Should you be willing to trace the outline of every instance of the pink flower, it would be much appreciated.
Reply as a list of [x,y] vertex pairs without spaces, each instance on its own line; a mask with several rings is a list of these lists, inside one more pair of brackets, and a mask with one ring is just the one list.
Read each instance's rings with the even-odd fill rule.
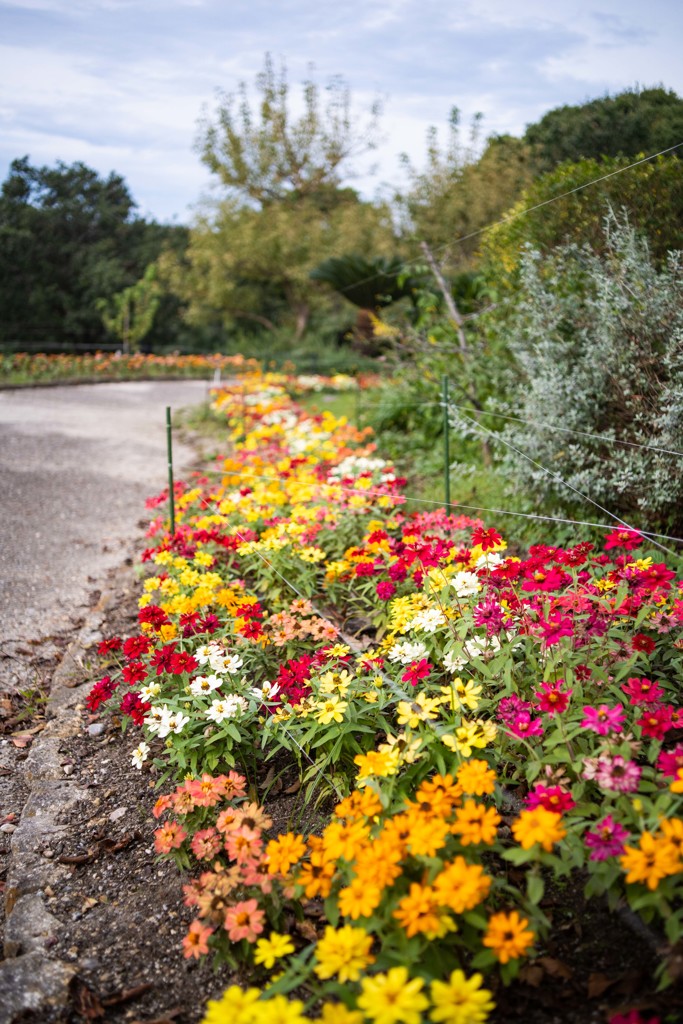
[[543,734],[543,728],[540,719],[534,718],[526,711],[522,711],[517,714],[513,720],[508,723],[510,732],[514,735],[520,738]]
[[194,856],[199,860],[209,860],[217,856],[222,846],[222,840],[215,828],[207,828],[196,833],[193,838],[190,845]]
[[162,827],[155,832],[155,849],[158,854],[167,854],[173,849],[180,848],[188,833],[178,822],[166,822]]
[[558,613],[554,613],[546,620],[540,617],[538,625],[544,640],[546,648],[557,644],[562,637],[573,635],[573,620],[568,616],[563,616]]
[[188,932],[182,942],[184,958],[188,958],[192,957],[198,959],[209,952],[209,948],[207,944],[207,940],[213,933],[212,927],[204,927],[200,920],[194,920],[191,924]]
[[497,711],[497,716],[500,720],[509,724],[513,722],[519,713],[523,711],[531,711],[532,707],[531,702],[525,701],[520,698],[514,693],[508,697],[502,698],[499,703]]
[[678,743],[671,751],[661,751],[656,763],[658,769],[666,776],[676,777],[679,769],[683,768],[683,744]]
[[263,921],[265,915],[263,910],[258,909],[257,899],[244,900],[226,909],[224,927],[233,943],[244,939],[253,943],[264,928]]
[[627,761],[622,755],[607,755],[598,759],[597,763],[591,771],[584,771],[584,778],[594,778],[599,787],[610,791],[623,792],[633,792],[637,790],[639,783],[642,769],[633,761]]
[[639,1010],[630,1010],[626,1015],[620,1014],[616,1014],[609,1019],[609,1024],[661,1024],[660,1017],[652,1017],[645,1020],[640,1014]]
[[596,831],[587,831],[584,838],[585,845],[591,850],[590,861],[601,861],[613,856],[619,856],[623,851],[624,844],[631,834],[613,819],[611,815],[607,815],[602,821],[596,823]]
[[596,709],[590,706],[584,707],[584,717],[581,723],[581,727],[595,732],[603,737],[611,732],[620,732],[625,718],[625,710],[619,705],[611,708],[603,704]]
[[642,545],[643,539],[641,535],[633,529],[626,528],[612,532],[606,536],[605,550],[609,550],[620,546],[626,550],[631,550]]
[[560,679],[554,682],[545,682],[540,684],[539,689],[534,693],[537,699],[536,706],[537,709],[550,715],[560,714],[567,710],[569,703],[569,699],[572,693],[572,689],[563,689],[564,685],[564,680]]

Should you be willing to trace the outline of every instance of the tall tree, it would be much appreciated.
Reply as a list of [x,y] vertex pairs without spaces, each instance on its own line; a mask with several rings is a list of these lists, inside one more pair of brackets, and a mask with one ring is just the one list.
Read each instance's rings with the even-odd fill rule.
[[198,319],[214,316],[217,309],[226,323],[242,320],[268,327],[287,325],[298,338],[305,332],[313,309],[326,302],[324,290],[309,279],[310,271],[327,256],[355,250],[385,251],[393,245],[392,222],[387,209],[363,202],[351,188],[341,186],[345,177],[352,173],[352,160],[370,151],[377,145],[378,105],[373,106],[365,123],[359,123],[352,113],[349,88],[340,77],[331,79],[324,92],[310,79],[303,83],[303,113],[296,118],[290,111],[290,92],[285,65],[276,68],[269,55],[256,79],[256,103],[252,106],[247,85],[242,82],[236,95],[223,94],[213,117],[201,122],[197,146],[202,158],[228,192],[224,200],[206,206],[192,233],[189,255],[192,270],[186,279],[191,301],[190,315]]
[[123,178],[113,172],[104,179],[81,162],[69,166],[60,162],[53,168],[32,166],[27,157],[13,161],[0,195],[0,341],[95,345],[103,340],[104,333],[97,300],[108,298],[137,281],[176,230],[135,218],[135,203]]
[[649,89],[629,89],[614,96],[605,96],[580,105],[558,107],[548,112],[536,123],[528,126],[524,138],[527,143],[534,148],[536,161],[540,170],[549,170],[563,161],[578,161],[584,158],[631,156],[656,153],[683,141],[683,100],[673,91],[658,87]]

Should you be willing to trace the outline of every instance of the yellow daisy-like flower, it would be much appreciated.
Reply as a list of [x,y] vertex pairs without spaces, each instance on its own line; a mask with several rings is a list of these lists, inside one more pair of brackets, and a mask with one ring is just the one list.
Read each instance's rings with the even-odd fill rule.
[[399,725],[416,728],[421,721],[430,721],[437,718],[437,710],[440,702],[438,698],[430,698],[424,693],[419,693],[414,701],[399,701],[397,707],[397,721]]
[[622,867],[627,873],[626,882],[631,884],[640,882],[646,884],[651,891],[655,890],[663,878],[676,873],[680,870],[680,857],[678,851],[667,839],[654,836],[646,830],[641,836],[638,847],[625,846],[624,853],[619,859]]
[[431,983],[430,993],[433,1007],[429,1015],[430,1019],[438,1024],[484,1024],[488,1020],[489,1014],[495,1007],[490,991],[482,988],[482,975],[476,972],[468,980],[462,970],[454,970],[446,982],[436,980]]
[[423,1010],[430,1004],[422,991],[425,982],[420,978],[410,979],[407,968],[402,966],[390,969],[387,973],[378,974],[361,982],[362,991],[357,1001],[358,1007],[376,1024],[421,1024]]
[[333,721],[338,723],[343,721],[345,712],[348,707],[348,702],[341,700],[337,695],[333,695],[323,702],[317,702],[314,706],[314,717],[321,725],[329,724]]
[[369,952],[374,938],[363,929],[347,925],[337,929],[327,925],[323,938],[319,940],[315,952],[317,963],[314,970],[318,977],[325,980],[336,976],[340,983],[357,980],[370,964],[374,963],[375,957]]
[[361,1012],[357,1010],[350,1010],[342,1003],[326,1003],[322,1009],[322,1015],[318,1018],[314,1018],[315,1024],[363,1024],[363,1016]]
[[273,968],[277,960],[293,952],[295,947],[290,937],[273,931],[268,938],[262,938],[257,941],[254,953],[254,963],[264,965],[268,970]]
[[253,1024],[255,1017],[254,1004],[259,1000],[261,993],[257,988],[242,989],[239,985],[233,985],[226,990],[220,1000],[212,1000],[208,1002],[202,1024]]

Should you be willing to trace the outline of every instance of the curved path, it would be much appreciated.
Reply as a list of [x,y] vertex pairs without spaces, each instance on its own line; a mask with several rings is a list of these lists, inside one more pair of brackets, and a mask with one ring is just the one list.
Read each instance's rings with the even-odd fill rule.
[[[191,380],[179,382],[127,382],[0,391],[0,643],[6,659],[16,643],[41,640],[65,630],[87,605],[94,584],[109,568],[121,563],[135,541],[144,536],[144,498],[163,489],[167,481],[165,406],[175,409],[204,401],[210,384]],[[174,438],[174,462],[177,476],[189,466],[194,452]]]

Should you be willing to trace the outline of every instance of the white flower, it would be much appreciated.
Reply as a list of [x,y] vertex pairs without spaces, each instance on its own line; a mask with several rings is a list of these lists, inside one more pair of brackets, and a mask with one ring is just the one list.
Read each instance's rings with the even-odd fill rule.
[[236,673],[243,664],[243,659],[238,655],[229,655],[223,653],[210,657],[210,665],[214,672],[228,673],[231,674]]
[[476,562],[476,568],[494,568],[499,565],[504,561],[504,556],[497,552],[487,552],[479,557]]
[[447,671],[454,673],[464,666],[467,659],[461,656],[456,655],[455,651],[449,651],[444,655],[443,664]]
[[435,633],[439,628],[447,623],[446,617],[440,609],[432,608],[420,611],[408,624],[408,629],[415,630],[421,630],[427,633]]
[[166,714],[166,708],[159,706],[152,706],[149,710],[143,721],[144,724],[152,734],[157,734]]
[[464,570],[455,574],[451,580],[450,583],[458,597],[463,598],[471,596],[477,593],[481,590],[481,584],[476,574]]
[[189,716],[185,715],[181,712],[173,712],[167,708],[163,708],[163,718],[158,727],[158,734],[161,739],[172,733],[179,734],[190,719]]
[[150,682],[140,689],[139,693],[144,702],[150,702],[161,690],[161,685],[157,682]]
[[201,645],[192,653],[199,666],[207,664],[212,658],[223,654],[222,648],[214,642],[207,645]]
[[217,723],[219,723],[226,719],[235,717],[239,710],[245,710],[248,706],[244,698],[235,695],[231,695],[225,698],[214,700],[209,708],[206,712],[206,717]]
[[256,700],[266,702],[264,701],[272,700],[280,690],[280,686],[274,682],[265,681],[260,688],[258,687],[254,687],[249,691],[251,696]]
[[132,753],[132,765],[138,769],[141,770],[143,762],[147,760],[150,748],[143,740]]
[[406,641],[395,644],[389,651],[388,655],[389,661],[398,662],[405,665],[422,658],[427,654],[427,648],[423,643]]
[[208,676],[197,676],[188,687],[192,695],[196,697],[208,694],[219,688],[223,684],[223,680],[216,674],[212,674]]
[[498,638],[494,636],[487,638],[474,637],[464,643],[463,654],[466,662],[471,659],[488,655],[494,655],[499,651],[501,646]]

